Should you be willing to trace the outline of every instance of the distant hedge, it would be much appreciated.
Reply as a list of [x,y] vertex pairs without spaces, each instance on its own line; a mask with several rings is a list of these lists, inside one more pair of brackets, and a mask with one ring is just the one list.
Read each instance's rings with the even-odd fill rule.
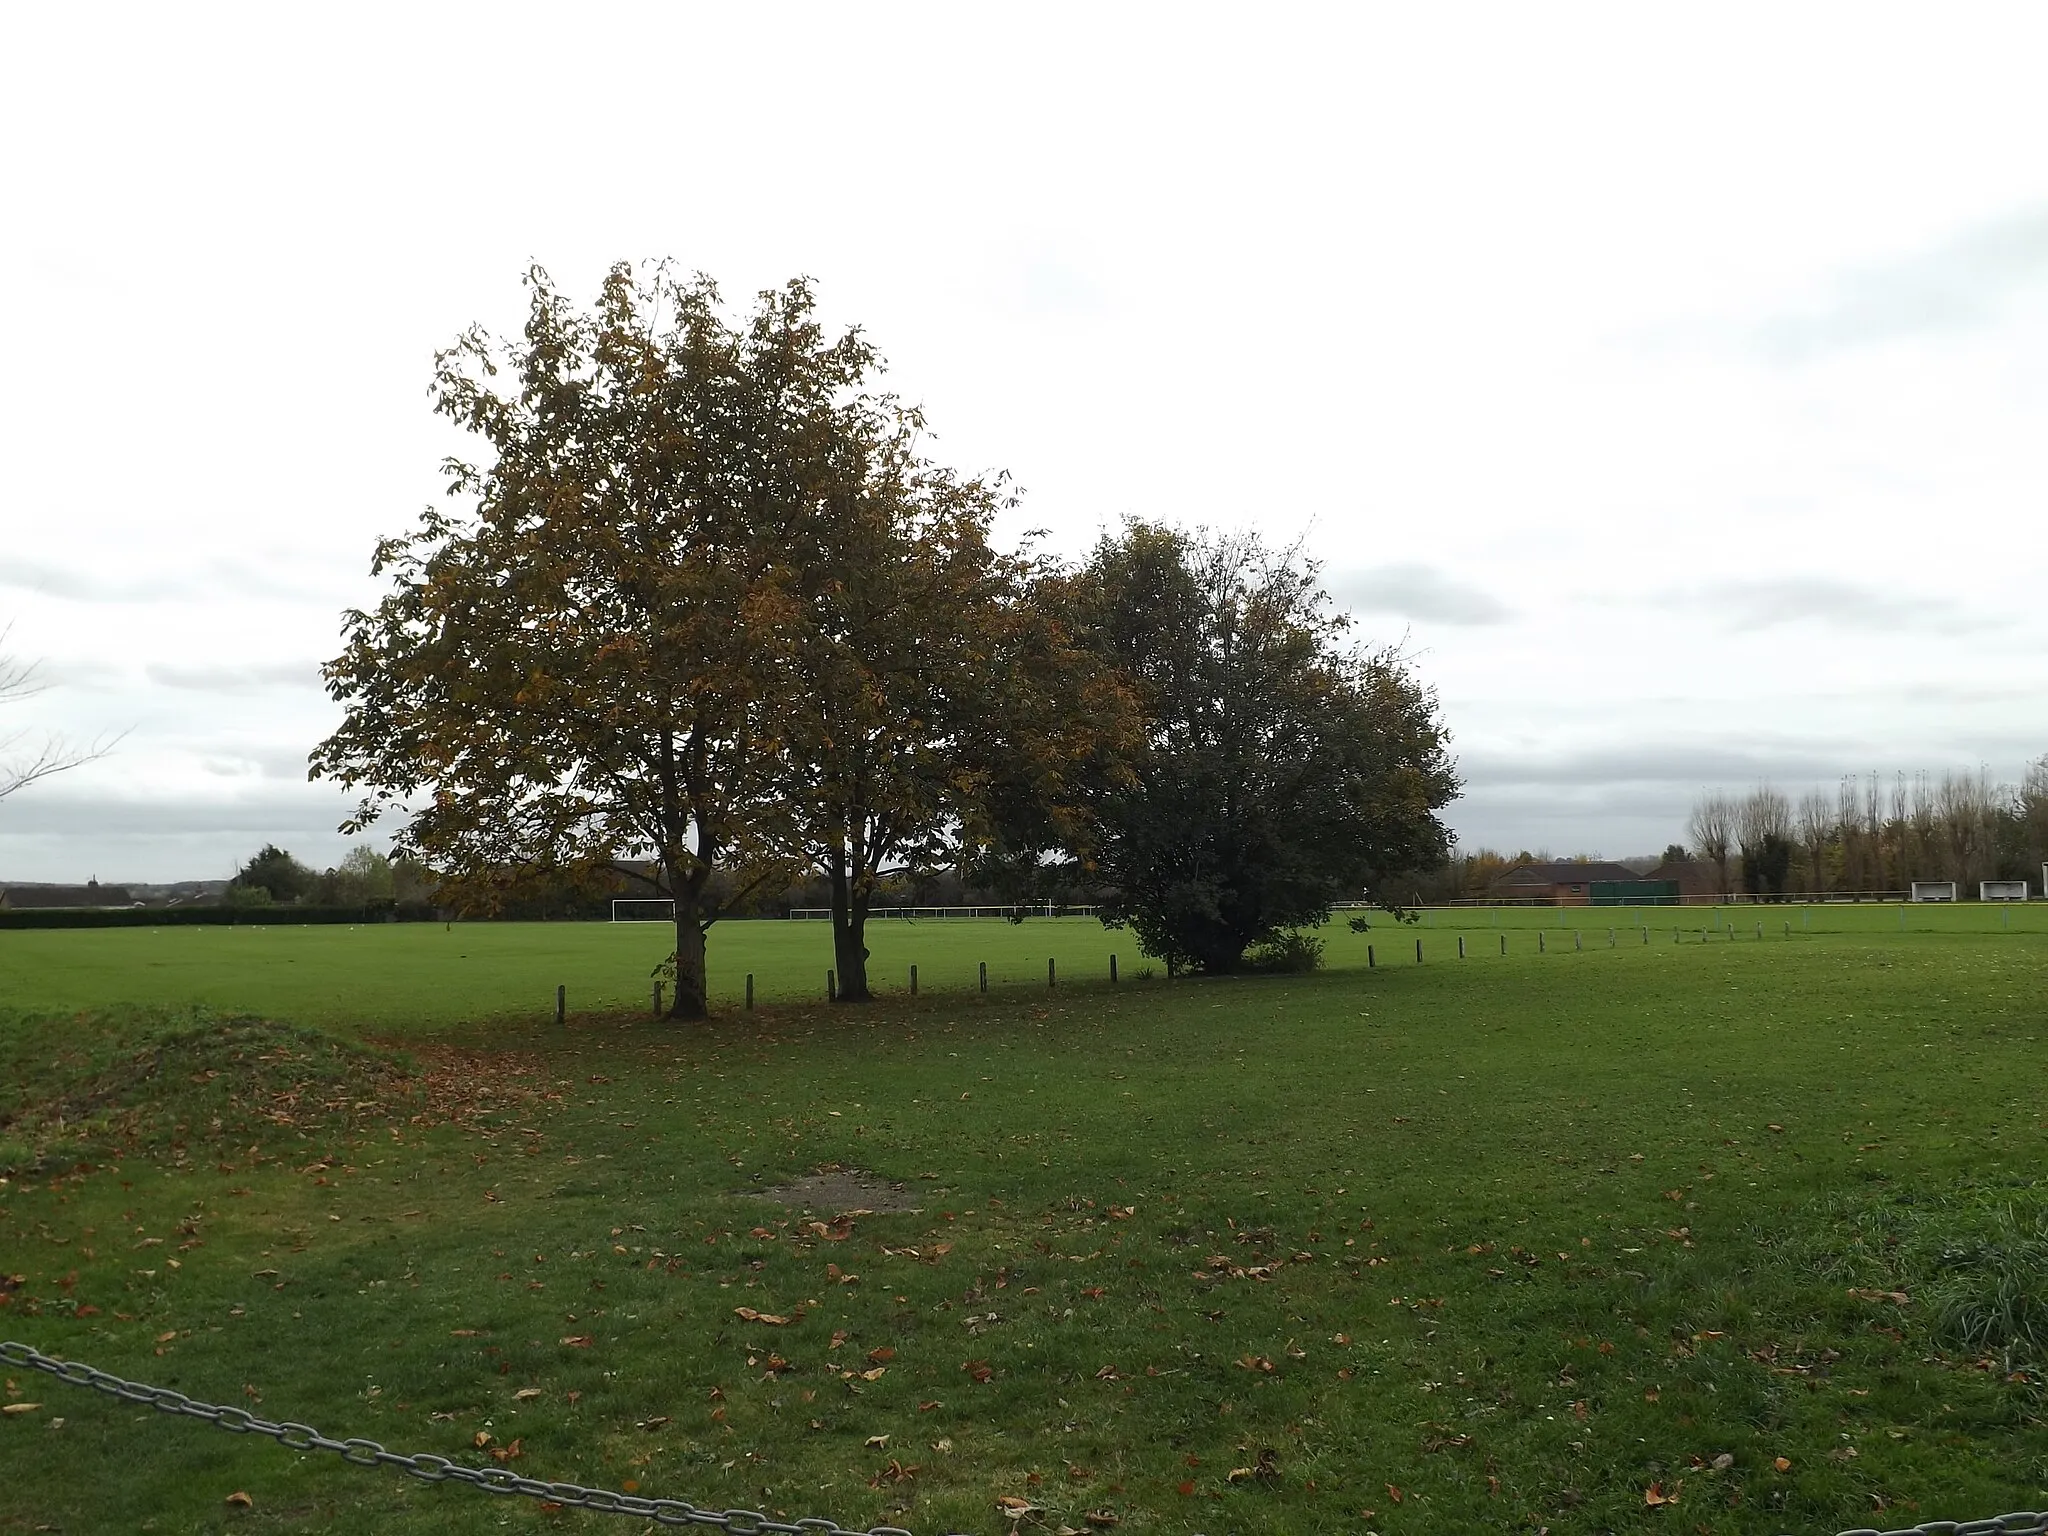
[[102,909],[40,909],[0,910],[0,929],[36,929],[191,926],[316,925],[436,921],[442,914],[428,903],[384,903],[365,906],[216,906],[165,908],[141,907]]

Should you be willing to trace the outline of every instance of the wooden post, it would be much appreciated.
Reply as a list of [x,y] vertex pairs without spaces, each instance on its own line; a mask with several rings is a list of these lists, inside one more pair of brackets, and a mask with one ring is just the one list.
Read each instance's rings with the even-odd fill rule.
[[982,994],[986,994],[988,990],[988,977],[986,961],[978,963],[978,978],[979,990]]
[[1047,983],[1049,989],[1056,986],[1056,968],[1054,959],[1049,957],[1047,964]]
[[1118,966],[1118,956],[1112,952],[1109,957],[1109,978],[1113,985],[1119,982]]
[[834,970],[828,968],[826,976],[828,1002],[836,1002],[836,974]]
[[754,1008],[755,988],[755,978],[754,973],[747,973],[745,979],[745,1009],[750,1011]]
[[566,1014],[566,985],[558,985],[557,992],[555,1014],[555,1022],[558,1027],[564,1025]]
[[1368,968],[1376,968],[1376,960],[1374,952],[1374,945],[1368,944]]
[[1583,952],[1583,930],[1574,930],[1574,946],[1575,952]]
[[1461,934],[1458,938],[1458,956],[1462,961],[1466,956],[1466,945],[1465,936]]
[[1507,952],[1507,937],[1505,933],[1500,934],[1500,952],[1503,957]]
[[1415,958],[1418,965],[1423,963],[1423,949],[1422,940],[1418,937],[1415,941]]
[[909,968],[909,977],[910,993],[914,998],[918,993],[918,968],[916,964],[912,964]]
[[1539,943],[1539,953],[1547,953],[1546,937],[1543,931],[1539,929],[1538,933]]

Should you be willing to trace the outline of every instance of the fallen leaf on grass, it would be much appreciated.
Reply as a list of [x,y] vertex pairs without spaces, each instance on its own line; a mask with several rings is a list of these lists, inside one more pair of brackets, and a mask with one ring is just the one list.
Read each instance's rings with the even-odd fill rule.
[[1847,1293],[1852,1298],[1869,1301],[1887,1301],[1901,1305],[1908,1304],[1910,1297],[1906,1292],[1858,1288],[1850,1288]]
[[1788,1471],[1792,1464],[1788,1458],[1780,1456],[1774,1459],[1773,1464],[1774,1469],[1781,1473]]
[[1679,1502],[1683,1480],[1678,1480],[1668,1494],[1662,1488],[1661,1483],[1653,1483],[1645,1492],[1644,1501],[1647,1506],[1656,1507],[1675,1505]]
[[750,1307],[742,1306],[734,1308],[734,1314],[744,1320],[774,1326],[787,1326],[793,1317],[760,1312]]
[[962,1370],[978,1383],[987,1383],[992,1377],[993,1371],[986,1361],[977,1360],[963,1363]]
[[495,1460],[502,1463],[521,1457],[523,1453],[522,1439],[517,1438],[506,1445],[494,1447],[489,1450],[489,1455]]
[[1019,1521],[1042,1512],[1041,1508],[1020,1497],[1012,1496],[999,1496],[995,1501],[997,1507],[1004,1516],[1012,1521]]
[[238,1490],[229,1494],[224,1501],[230,1508],[245,1509],[253,1508],[253,1500],[246,1492]]
[[523,1402],[532,1400],[542,1395],[542,1389],[535,1387],[528,1387],[517,1390],[514,1394],[515,1401]]
[[0,1406],[0,1413],[12,1415],[30,1412],[39,1409],[42,1405],[36,1402],[14,1402]]
[[594,1343],[594,1337],[590,1335],[563,1336],[558,1342],[563,1346],[579,1348],[590,1348]]

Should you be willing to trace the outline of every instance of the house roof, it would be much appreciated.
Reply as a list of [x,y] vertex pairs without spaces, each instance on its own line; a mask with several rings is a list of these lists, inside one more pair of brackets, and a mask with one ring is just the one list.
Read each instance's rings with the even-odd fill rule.
[[1497,886],[1543,886],[1619,881],[1636,881],[1645,878],[1627,866],[1610,862],[1552,861],[1521,864],[1506,872],[1493,883]]
[[34,909],[122,907],[136,905],[135,899],[125,887],[100,885],[95,882],[84,886],[48,885],[18,885],[0,889],[0,905],[13,910]]

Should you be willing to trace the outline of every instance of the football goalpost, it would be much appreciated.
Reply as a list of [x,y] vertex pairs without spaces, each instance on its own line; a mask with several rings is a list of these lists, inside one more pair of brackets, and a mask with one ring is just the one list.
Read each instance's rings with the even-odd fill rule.
[[673,923],[675,916],[675,898],[615,898],[611,904],[611,921],[615,923],[638,922],[654,922]]

